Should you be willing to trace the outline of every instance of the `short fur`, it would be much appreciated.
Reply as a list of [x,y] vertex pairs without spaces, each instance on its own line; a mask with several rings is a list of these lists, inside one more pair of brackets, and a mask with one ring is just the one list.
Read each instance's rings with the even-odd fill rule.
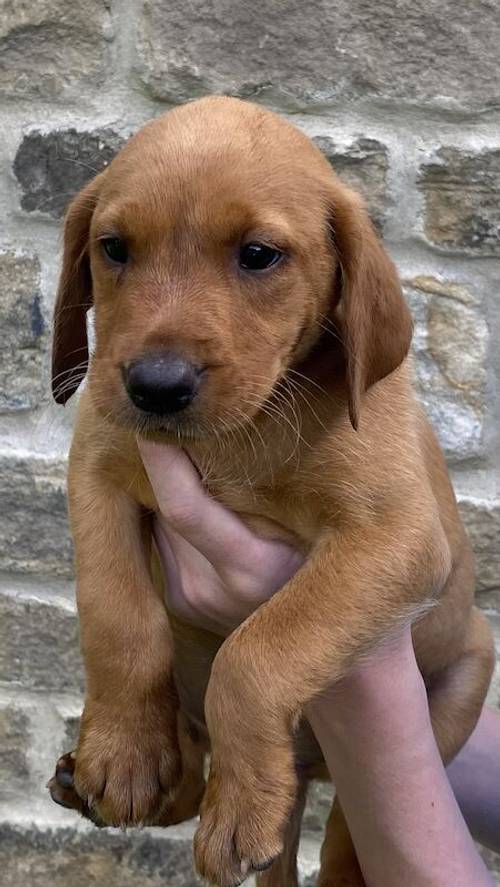
[[[203,789],[203,750],[211,746],[211,768],[195,842],[197,871],[219,887],[233,887],[245,873],[275,861],[259,878],[261,885],[295,885],[295,857],[304,793],[295,774],[325,775],[320,751],[305,720],[296,730],[303,706],[404,619],[413,618],[415,652],[427,685],[434,732],[444,761],[450,761],[471,734],[482,706],[492,670],[492,639],[487,623],[474,605],[473,558],[439,447],[412,389],[408,356],[412,324],[395,271],[358,197],[342,185],[316,147],[287,121],[256,105],[221,97],[197,100],[145,125],[106,169],[77,196],[67,212],[63,268],[55,312],[54,395],[62,403],[76,390],[87,369],[85,310],[95,305],[96,345],[80,405],[70,460],[69,501],[76,556],[78,603],[87,683],[85,708],[76,758],[75,784],[80,797],[107,823],[168,823],[195,814]],[[263,535],[290,540],[306,555],[305,564],[284,587],[225,640],[169,615],[151,570],[151,515],[157,505],[137,451],[136,432],[158,439],[180,441],[198,468],[208,490]],[[120,368],[150,350],[172,348],[209,369],[197,399],[175,422],[142,416],[126,396]],[[363,884],[338,803],[327,827],[319,885]],[[239,244],[254,239],[278,245],[288,257],[272,271],[252,276],[237,268]],[[119,235],[127,240],[132,258],[123,271],[109,266],[98,239]],[[62,800],[82,808],[82,802],[67,792]]]

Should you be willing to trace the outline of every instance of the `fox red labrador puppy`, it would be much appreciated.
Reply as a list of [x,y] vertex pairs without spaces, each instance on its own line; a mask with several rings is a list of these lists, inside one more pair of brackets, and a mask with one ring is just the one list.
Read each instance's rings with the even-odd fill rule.
[[[76,756],[66,758],[51,786],[56,797],[106,824],[170,823],[195,814],[203,796],[194,852],[199,873],[221,887],[234,887],[247,872],[260,871],[259,884],[291,886],[303,794],[301,782],[322,772],[321,752],[301,712],[305,704],[403,620],[413,620],[415,652],[428,689],[433,728],[444,761],[450,761],[471,734],[483,704],[492,668],[492,639],[485,619],[474,606],[473,559],[439,446],[413,391],[408,355],[413,327],[395,270],[356,195],[342,185],[312,141],[282,118],[254,104],[217,96],[182,106],[147,124],[73,201],[66,217],[63,267],[56,307],[53,358],[55,399],[63,404],[77,388],[87,369],[86,311],[94,305],[96,341],[80,403],[70,461],[69,500],[76,555],[78,605],[86,676],[86,700]],[[198,469],[208,490],[262,534],[292,542],[305,556],[304,565],[288,583],[224,640],[168,614],[152,546],[151,519],[156,503],[138,453],[136,435],[180,443]],[[337,805],[328,825],[319,885],[360,884],[359,868]],[[203,757],[210,741],[211,772],[204,792]]]

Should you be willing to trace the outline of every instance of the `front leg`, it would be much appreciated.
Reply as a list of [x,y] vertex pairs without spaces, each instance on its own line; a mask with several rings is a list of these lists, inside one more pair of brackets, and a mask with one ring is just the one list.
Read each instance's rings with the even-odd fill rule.
[[74,782],[77,793],[100,820],[109,825],[155,823],[164,815],[181,776],[181,768],[177,735],[177,700],[172,677],[171,642],[167,615],[162,598],[153,585],[150,569],[151,543],[150,527],[139,505],[120,489],[102,472],[73,456],[70,468],[69,490],[71,523],[75,542],[78,608],[86,681],[86,695],[75,765]]
[[252,870],[262,870],[281,852],[285,825],[293,806],[297,783],[293,755],[293,732],[302,709],[309,700],[347,672],[355,660],[401,621],[415,616],[444,583],[449,567],[448,548],[440,525],[425,528],[408,527],[408,516],[396,515],[382,527],[342,533],[331,531],[319,544],[302,569],[275,596],[257,610],[226,640],[215,659],[204,706],[212,745],[211,773],[202,807],[201,823],[195,837],[195,857],[199,874],[220,887],[234,887]]

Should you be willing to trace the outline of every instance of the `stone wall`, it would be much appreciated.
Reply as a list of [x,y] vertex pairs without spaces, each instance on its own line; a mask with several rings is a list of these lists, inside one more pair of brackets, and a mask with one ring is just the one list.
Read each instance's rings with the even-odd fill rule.
[[[82,686],[73,595],[71,555],[65,512],[65,462],[75,405],[58,409],[50,402],[48,367],[51,312],[59,264],[60,221],[69,198],[110,159],[131,132],[172,105],[211,92],[229,93],[261,102],[289,116],[315,140],[344,179],[363,193],[375,222],[399,268],[416,321],[416,382],[446,451],[463,514],[477,553],[479,603],[490,615],[500,643],[500,349],[500,107],[500,21],[496,0],[399,2],[265,0],[190,0],[121,0],[0,0],[0,330],[0,469],[0,778],[0,865],[7,887],[101,883],[123,887],[196,884],[190,868],[189,827],[129,835],[97,832],[48,802],[44,786],[58,753],[74,743]],[[316,789],[308,815],[302,860],[305,879],[315,868],[318,827],[327,802]],[[498,679],[490,698],[499,703]]]

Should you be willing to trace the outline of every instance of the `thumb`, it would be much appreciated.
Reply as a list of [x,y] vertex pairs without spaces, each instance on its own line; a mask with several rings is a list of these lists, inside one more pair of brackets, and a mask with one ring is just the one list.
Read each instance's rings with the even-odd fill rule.
[[230,562],[236,565],[247,559],[256,544],[256,539],[239,517],[211,497],[204,489],[196,469],[185,452],[176,446],[159,444],[138,438],[138,447],[158,504],[160,521],[164,521],[204,555],[216,567],[221,563],[227,568]]

